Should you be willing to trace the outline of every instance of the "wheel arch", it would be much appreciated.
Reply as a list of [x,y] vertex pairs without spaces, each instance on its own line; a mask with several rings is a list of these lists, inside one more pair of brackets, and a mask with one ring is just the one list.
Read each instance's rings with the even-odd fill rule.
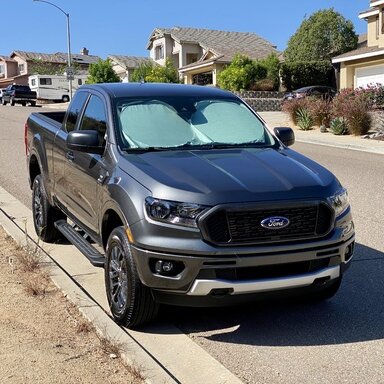
[[103,213],[103,218],[101,224],[101,234],[102,244],[105,250],[106,248],[107,242],[110,235],[113,230],[118,227],[121,226],[127,227],[127,222],[123,216],[120,212],[118,214],[118,210],[114,208],[110,207]]

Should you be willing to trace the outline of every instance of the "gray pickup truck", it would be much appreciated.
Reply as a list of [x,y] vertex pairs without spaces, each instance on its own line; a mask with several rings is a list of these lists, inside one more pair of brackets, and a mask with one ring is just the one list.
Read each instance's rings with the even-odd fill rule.
[[269,130],[261,118],[237,96],[225,91],[208,87],[164,84],[98,84],[79,87],[67,112],[32,113],[27,122],[25,140],[35,228],[40,237],[47,242],[55,242],[63,235],[80,250],[93,264],[104,268],[106,291],[111,311],[116,321],[129,327],[153,320],[161,303],[198,306],[226,305],[268,296],[301,295],[318,300],[330,298],[336,293],[353,256],[355,234],[347,193],[334,175],[313,161],[288,148],[294,141],[293,130],[281,127]]

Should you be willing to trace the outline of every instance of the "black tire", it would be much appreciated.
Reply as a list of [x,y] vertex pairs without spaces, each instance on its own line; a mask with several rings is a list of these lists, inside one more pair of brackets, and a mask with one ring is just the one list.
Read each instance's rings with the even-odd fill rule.
[[23,106],[26,106],[26,102],[21,102],[22,107]]
[[111,312],[116,322],[129,328],[152,321],[157,315],[159,306],[154,300],[150,289],[142,284],[138,275],[132,254],[130,245],[123,227],[117,227],[112,232],[108,240],[106,251],[105,276],[105,284],[108,301]]
[[63,95],[62,98],[62,102],[69,102],[70,99],[68,95]]
[[11,106],[15,106],[15,102],[14,98],[11,98],[10,100],[10,104]]
[[47,198],[42,176],[38,175],[34,180],[33,184],[32,203],[33,218],[35,230],[39,237],[45,242],[54,242],[62,238],[61,233],[55,228],[54,223],[55,221],[66,218],[64,214],[56,208],[51,206]]
[[36,101],[31,101],[30,104],[31,108],[32,107],[36,106]]
[[4,107],[7,103],[3,98],[2,100],[2,105],[4,105]]

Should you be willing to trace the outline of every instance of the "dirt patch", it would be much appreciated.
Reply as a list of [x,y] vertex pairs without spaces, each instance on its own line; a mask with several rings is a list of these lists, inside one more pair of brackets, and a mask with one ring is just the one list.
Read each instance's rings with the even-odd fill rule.
[[90,323],[85,320],[75,306],[71,304],[53,284],[44,268],[34,267],[24,261],[29,255],[12,241],[0,226],[0,372],[1,382],[9,384],[32,383],[133,383],[143,383],[139,369],[132,375],[132,367],[127,368],[119,357],[119,346],[97,335]]

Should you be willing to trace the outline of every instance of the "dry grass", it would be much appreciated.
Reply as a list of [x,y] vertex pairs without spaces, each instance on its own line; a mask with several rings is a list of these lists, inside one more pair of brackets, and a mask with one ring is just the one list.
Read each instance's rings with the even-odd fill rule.
[[24,288],[27,294],[38,297],[44,297],[47,293],[49,290],[48,288],[50,287],[51,283],[48,276],[47,276],[42,273],[31,273],[26,276],[24,281],[23,282]]
[[115,340],[109,336],[108,335],[106,331],[104,330],[103,334],[96,332],[97,337],[99,341],[99,346],[102,352],[110,356],[113,356],[117,358],[120,358],[123,350],[123,345],[117,340]]
[[128,364],[127,362],[123,362],[123,364],[125,368],[132,376],[135,380],[135,381],[139,383],[143,383],[146,381],[146,377],[144,373],[144,369],[140,366],[139,366],[132,364]]

